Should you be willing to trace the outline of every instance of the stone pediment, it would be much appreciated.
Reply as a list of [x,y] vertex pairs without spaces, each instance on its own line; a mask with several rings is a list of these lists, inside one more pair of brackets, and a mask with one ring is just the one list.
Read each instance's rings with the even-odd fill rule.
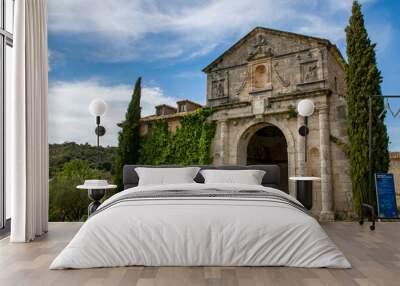
[[251,31],[206,67],[202,70],[206,73],[223,68],[244,64],[248,61],[252,61],[260,59],[284,54],[292,52],[292,47],[303,47],[304,49],[322,45],[332,48],[332,52],[342,61],[344,62],[343,58],[335,45],[332,45],[329,40],[288,32],[275,30],[261,27],[257,27]]

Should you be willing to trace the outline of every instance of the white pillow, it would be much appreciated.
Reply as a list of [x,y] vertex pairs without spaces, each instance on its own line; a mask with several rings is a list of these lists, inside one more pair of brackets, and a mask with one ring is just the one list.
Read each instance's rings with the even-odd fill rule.
[[261,170],[217,170],[212,169],[208,170],[203,170],[200,172],[204,178],[206,184],[213,183],[229,183],[240,184],[257,185],[261,185],[264,176],[266,172]]
[[158,185],[173,184],[177,184],[194,183],[194,179],[201,168],[197,167],[193,167],[171,168],[154,168],[142,167],[138,167],[134,169],[138,175],[139,179],[138,186]]

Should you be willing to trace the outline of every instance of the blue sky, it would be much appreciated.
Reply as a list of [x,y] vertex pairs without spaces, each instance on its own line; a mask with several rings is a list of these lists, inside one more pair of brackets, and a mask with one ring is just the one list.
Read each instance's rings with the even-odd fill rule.
[[[213,0],[197,0],[193,1],[179,0],[164,1],[148,0],[48,0],[49,27],[49,82],[50,142],[74,141],[95,144],[94,119],[89,115],[88,106],[91,100],[98,97],[103,98],[108,104],[108,110],[103,119],[103,124],[107,129],[107,133],[102,140],[103,144],[115,145],[117,141],[117,124],[123,117],[137,76],[143,76],[143,89],[142,102],[144,115],[153,113],[154,105],[162,103],[174,104],[176,100],[187,98],[205,104],[206,90],[206,77],[200,70],[257,25],[326,38],[337,44],[345,56],[345,29],[351,9],[352,0],[286,0],[282,1],[270,0]],[[400,37],[400,0],[370,0],[362,2],[366,23],[372,41],[376,42],[378,63],[383,75],[382,89],[385,94],[400,94],[400,67],[399,63]],[[400,115],[397,120],[391,119],[387,122],[392,143],[391,150],[400,150]],[[393,109],[400,108],[400,101],[391,103]]]

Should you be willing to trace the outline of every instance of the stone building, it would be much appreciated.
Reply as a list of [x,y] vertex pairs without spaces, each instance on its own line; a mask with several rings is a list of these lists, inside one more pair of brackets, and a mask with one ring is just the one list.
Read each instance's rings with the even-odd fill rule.
[[[214,165],[240,164],[279,164],[281,168],[283,189],[295,196],[295,184],[287,179],[291,176],[299,176],[304,175],[320,177],[322,181],[314,183],[314,199],[312,212],[322,220],[333,220],[335,213],[352,214],[351,180],[349,176],[349,163],[337,142],[347,142],[344,60],[339,50],[329,40],[259,27],[258,26],[202,70],[207,74],[207,106],[212,107],[215,111],[211,119],[216,122],[217,128],[212,148]],[[177,108],[164,105],[156,107],[156,114],[142,119],[141,132],[145,134],[152,121],[163,118],[167,120],[173,132],[179,125],[179,118],[191,110],[179,108],[179,102]],[[305,138],[298,135],[298,128],[304,124],[304,119],[297,115],[296,108],[299,101],[306,98],[311,99],[315,105],[315,113],[308,118],[309,129],[307,155],[308,159],[305,163]],[[193,108],[200,108],[195,103]]]
[[[345,83],[344,60],[339,50],[329,40],[259,27],[257,27],[232,46],[203,70],[207,75],[207,105],[217,110],[211,118],[218,124],[213,145],[214,163],[218,165],[227,164],[280,164],[282,172],[282,177],[286,190],[294,195],[296,186],[287,177],[304,175],[320,177],[322,181],[314,184],[314,200],[312,212],[323,220],[332,220],[335,213],[348,213],[352,211],[351,192],[351,180],[349,176],[349,163],[337,142],[347,142],[346,122]],[[315,113],[309,117],[308,159],[305,163],[304,138],[298,135],[298,130],[305,120],[296,113],[297,102],[306,98],[311,99],[315,105]]]
[[397,202],[397,206],[400,207],[400,152],[391,152],[390,155],[390,164],[389,173],[393,173],[394,177],[396,194]]
[[150,116],[142,117],[140,123],[140,132],[141,136],[145,135],[152,123],[156,121],[161,119],[166,120],[168,124],[168,128],[171,132],[175,132],[178,127],[180,127],[180,121],[179,123],[180,118],[193,112],[198,109],[203,107],[202,105],[186,99],[176,102],[177,107],[170,106],[165,104],[155,106],[155,114]]

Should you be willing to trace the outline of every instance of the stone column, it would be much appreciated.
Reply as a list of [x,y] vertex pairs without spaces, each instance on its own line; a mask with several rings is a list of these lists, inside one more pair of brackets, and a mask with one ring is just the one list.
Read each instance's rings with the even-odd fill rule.
[[304,125],[304,118],[298,114],[297,119],[297,128],[296,135],[298,139],[298,140],[294,141],[297,142],[296,150],[297,156],[297,169],[296,176],[304,176],[306,175],[305,168],[305,155],[304,151],[305,145],[305,141],[304,137],[299,134],[298,131],[300,127]]
[[224,165],[226,161],[227,163],[228,161],[228,157],[227,159],[228,153],[227,139],[228,135],[228,127],[227,120],[221,120],[219,121],[220,127],[220,153],[220,160],[219,165]]
[[321,195],[322,207],[319,219],[322,221],[333,221],[334,219],[333,205],[332,182],[331,160],[330,151],[330,128],[329,121],[328,104],[322,104],[319,109],[320,152],[321,160]]

